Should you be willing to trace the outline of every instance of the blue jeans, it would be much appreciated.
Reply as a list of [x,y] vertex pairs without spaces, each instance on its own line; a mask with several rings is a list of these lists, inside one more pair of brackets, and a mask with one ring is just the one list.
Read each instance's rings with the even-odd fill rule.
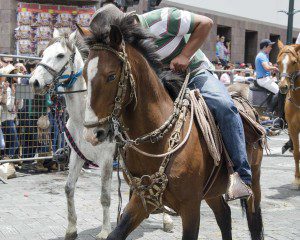
[[14,120],[6,120],[8,121],[4,121],[1,123],[6,147],[4,151],[5,155],[9,157],[13,157],[16,153],[16,151],[19,147],[19,142],[16,128]]
[[190,80],[189,85],[188,85],[190,89],[199,89],[205,101],[213,115],[220,129],[221,133],[225,146],[232,161],[234,165],[234,170],[238,172],[243,181],[247,184],[251,184],[251,170],[247,158],[244,131],[242,121],[239,114],[237,109],[234,104],[225,86],[208,71],[199,74]]
[[5,143],[3,133],[1,127],[0,128],[0,150],[4,150],[5,146]]
[[[50,133],[51,131],[52,141],[52,150],[54,154],[59,148],[63,148],[64,146],[64,133],[60,134],[56,121],[54,115],[54,113],[50,112],[49,111],[48,115],[51,126]],[[61,138],[61,141],[58,140]],[[60,143],[60,147],[59,145],[59,141]]]

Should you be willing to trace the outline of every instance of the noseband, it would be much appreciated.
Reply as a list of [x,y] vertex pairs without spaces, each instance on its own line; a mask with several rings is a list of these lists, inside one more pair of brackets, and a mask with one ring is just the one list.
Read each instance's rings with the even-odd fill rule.
[[121,74],[118,85],[117,93],[114,102],[114,106],[112,111],[109,116],[102,118],[95,122],[85,122],[84,125],[87,128],[91,128],[98,127],[106,123],[114,124],[116,123],[121,124],[119,119],[121,114],[122,107],[125,103],[125,98],[127,90],[127,85],[129,82],[131,90],[129,102],[125,105],[127,105],[132,102],[134,98],[136,105],[137,101],[135,86],[135,82],[131,70],[131,68],[125,48],[125,44],[122,42],[122,51],[120,52],[106,45],[100,44],[96,44],[91,47],[91,50],[101,51],[102,50],[110,51],[120,59],[122,63],[122,67]]

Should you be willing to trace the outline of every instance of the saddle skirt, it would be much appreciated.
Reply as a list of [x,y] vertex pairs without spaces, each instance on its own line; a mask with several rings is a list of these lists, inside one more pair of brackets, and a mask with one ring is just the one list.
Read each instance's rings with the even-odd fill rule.
[[[208,147],[210,154],[214,160],[215,165],[218,166],[220,162],[223,151],[222,146],[222,139],[219,128],[218,128],[212,115],[198,89],[191,91],[190,95],[193,102],[195,113],[195,118],[199,127],[201,130]],[[260,125],[259,120],[258,114],[254,108],[251,105],[248,100],[244,99],[242,96],[235,92],[230,93],[230,94],[240,114],[243,123],[246,142],[246,144],[251,145],[258,143],[262,145],[266,135],[265,129]]]

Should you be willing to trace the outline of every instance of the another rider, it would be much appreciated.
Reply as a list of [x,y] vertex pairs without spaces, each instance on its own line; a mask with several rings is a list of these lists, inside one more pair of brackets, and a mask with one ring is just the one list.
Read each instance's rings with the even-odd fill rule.
[[[207,37],[211,29],[213,22],[210,18],[174,8],[163,8],[140,15],[137,15],[137,21],[144,27],[157,37],[156,43],[157,47],[157,52],[160,56],[163,64],[167,64],[173,70],[177,72],[183,72],[189,67],[192,73],[189,82],[190,89],[199,89],[207,104],[218,124],[227,150],[234,165],[234,169],[248,186],[251,186],[251,172],[247,157],[244,132],[242,121],[237,109],[234,104],[224,85],[217,79],[213,75],[214,68],[212,64],[200,49]],[[98,10],[92,18],[90,26],[92,26],[94,19],[98,18],[115,19],[125,16],[115,5],[108,4]],[[251,189],[240,181],[236,181],[240,184],[235,185],[230,191],[234,191],[234,198],[229,200],[240,198],[248,197],[252,194]]]
[[274,79],[271,75],[271,71],[278,71],[278,68],[272,65],[269,60],[269,55],[275,42],[272,42],[268,39],[263,39],[260,43],[260,51],[257,55],[255,61],[255,65],[257,77],[257,84],[262,87],[268,90],[274,94],[276,94],[279,92],[279,88],[277,84]]

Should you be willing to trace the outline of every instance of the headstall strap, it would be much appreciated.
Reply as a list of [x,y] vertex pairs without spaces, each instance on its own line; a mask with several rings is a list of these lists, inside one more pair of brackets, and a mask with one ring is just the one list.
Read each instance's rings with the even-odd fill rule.
[[126,105],[127,105],[133,101],[131,100],[135,100],[136,105],[137,101],[135,86],[135,82],[133,76],[131,72],[131,67],[125,49],[125,44],[123,41],[122,46],[122,51],[120,52],[116,50],[109,46],[102,44],[96,44],[91,47],[91,50],[106,50],[111,52],[117,56],[121,60],[122,64],[121,74],[120,79],[118,85],[117,93],[115,98],[114,105],[113,109],[109,116],[100,119],[98,122],[86,123],[83,125],[87,128],[92,128],[98,126],[100,126],[105,123],[113,124],[113,120],[116,121],[116,120],[120,121],[119,119],[121,115],[122,106],[125,105],[125,101],[126,94],[127,90],[127,85],[129,82],[131,89],[129,102]]

